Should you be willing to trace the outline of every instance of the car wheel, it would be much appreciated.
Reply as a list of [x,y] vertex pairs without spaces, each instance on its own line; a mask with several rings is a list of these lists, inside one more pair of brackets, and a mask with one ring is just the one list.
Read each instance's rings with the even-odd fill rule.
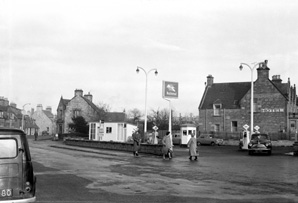
[[214,146],[216,144],[213,142],[211,142],[211,146]]
[[248,155],[252,155],[253,153],[254,152],[249,150],[248,153]]
[[199,142],[197,142],[197,145],[201,145],[201,143]]
[[268,155],[271,155],[272,153],[271,149],[269,152],[268,150]]

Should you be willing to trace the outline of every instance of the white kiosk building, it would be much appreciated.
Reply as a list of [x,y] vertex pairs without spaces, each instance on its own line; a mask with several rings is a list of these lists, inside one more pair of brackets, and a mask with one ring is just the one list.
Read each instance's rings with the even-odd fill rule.
[[186,145],[191,137],[191,134],[194,134],[196,137],[196,126],[193,124],[182,124],[180,127],[181,139],[181,143],[182,145]]
[[105,141],[126,142],[129,136],[132,136],[132,131],[138,126],[124,122],[120,123],[121,122],[104,122],[98,121],[100,122],[90,122],[89,125],[89,140]]

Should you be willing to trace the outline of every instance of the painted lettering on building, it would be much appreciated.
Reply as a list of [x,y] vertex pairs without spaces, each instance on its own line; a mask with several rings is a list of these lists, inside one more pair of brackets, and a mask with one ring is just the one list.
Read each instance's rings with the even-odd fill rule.
[[262,111],[260,112],[284,112],[284,109],[282,108],[265,108],[260,110]]

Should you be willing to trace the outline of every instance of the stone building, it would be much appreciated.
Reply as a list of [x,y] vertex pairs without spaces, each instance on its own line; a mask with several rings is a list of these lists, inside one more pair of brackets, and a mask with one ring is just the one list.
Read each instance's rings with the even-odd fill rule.
[[56,120],[57,128],[57,133],[61,134],[62,133],[67,133],[70,131],[68,125],[68,124],[73,122],[71,118],[78,116],[82,116],[88,122],[94,121],[98,121],[102,118],[104,117],[103,113],[92,101],[93,97],[90,93],[83,95],[83,90],[79,89],[76,89],[74,93],[74,97],[71,99],[63,99],[63,97],[61,97],[58,105],[57,112],[57,122]]
[[38,135],[47,134],[52,135],[56,133],[56,128],[54,114],[53,116],[51,107],[47,107],[46,110],[43,110],[43,108],[42,104],[38,104],[36,110],[37,111],[31,110],[33,111],[31,116],[35,121],[35,122],[39,129],[38,130]]
[[[242,131],[245,124],[250,125],[251,105],[251,82],[223,83],[215,83],[213,75],[208,75],[204,93],[199,106],[199,131],[204,132],[208,131],[227,132],[234,133]],[[283,83],[279,75],[274,75],[270,81],[269,76],[269,68],[267,65],[267,60],[263,63],[261,63],[257,69],[257,78],[254,82],[253,108],[254,114],[254,126],[260,126],[260,132],[269,133],[276,133],[280,132],[295,133],[298,127],[297,118],[298,120],[296,87],[291,85],[290,77],[287,82]]]
[[0,97],[0,127],[16,128],[20,129],[22,124],[22,110],[17,108],[17,106],[15,103],[11,102],[10,104],[8,98]]

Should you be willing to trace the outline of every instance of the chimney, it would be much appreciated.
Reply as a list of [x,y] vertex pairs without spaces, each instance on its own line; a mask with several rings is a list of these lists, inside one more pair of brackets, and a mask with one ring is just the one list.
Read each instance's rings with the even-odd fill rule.
[[75,96],[83,96],[83,90],[79,89],[76,89],[75,92]]
[[282,82],[281,78],[280,80],[280,75],[275,75],[273,76],[272,77],[272,82],[276,84],[281,84]]
[[207,78],[207,86],[212,86],[214,81],[214,79],[212,75],[208,75]]
[[16,108],[17,107],[16,103],[12,102],[11,101],[10,106]]
[[268,61],[269,60],[265,60],[264,62],[259,64],[259,68],[257,70],[258,76],[258,80],[259,78],[268,79],[269,77],[269,70],[270,70],[267,65]]
[[43,109],[42,104],[38,104],[37,107],[37,111],[42,111]]
[[0,98],[0,106],[9,106],[9,102],[7,98],[1,97]]
[[93,97],[90,93],[89,91],[88,94],[85,94],[84,97],[90,101],[92,102]]
[[47,106],[46,109],[46,111],[51,112],[52,112],[52,108],[49,106]]

